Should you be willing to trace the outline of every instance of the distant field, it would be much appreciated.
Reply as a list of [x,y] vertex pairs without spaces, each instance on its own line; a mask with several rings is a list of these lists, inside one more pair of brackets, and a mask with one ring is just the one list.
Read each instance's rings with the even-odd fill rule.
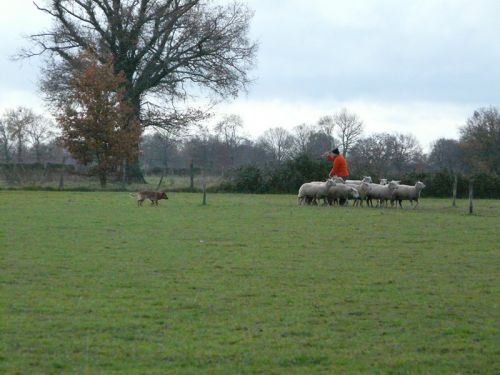
[[449,200],[423,199],[420,210],[298,207],[294,196],[209,194],[207,206],[201,206],[200,194],[170,194],[170,200],[160,202],[160,208],[137,207],[127,193],[77,193],[0,191],[0,246],[1,320],[0,373],[128,373],[133,374],[200,373],[217,374],[252,373],[309,374],[313,373],[482,374],[500,374],[500,201],[476,200],[476,215],[466,215],[467,202],[463,201],[453,210]]
[[[86,177],[78,175],[65,175],[63,179],[63,186],[62,190],[75,191],[112,191],[123,190],[123,184],[118,180],[110,180],[104,189],[101,188],[98,178],[94,176],[90,177]],[[15,183],[10,184],[0,176],[0,190],[4,189],[51,190],[59,190],[60,182],[60,175],[54,175],[46,178],[42,175],[30,174],[29,178],[21,179]],[[159,189],[164,189],[170,191],[187,191],[190,187],[190,176],[167,175],[163,179]],[[157,189],[162,176],[154,175],[145,176],[146,184],[129,184],[125,186],[128,191],[151,190]],[[222,176],[205,176],[205,184],[208,189],[220,186],[224,179]],[[195,190],[201,190],[203,182],[203,176],[196,175],[193,181]]]

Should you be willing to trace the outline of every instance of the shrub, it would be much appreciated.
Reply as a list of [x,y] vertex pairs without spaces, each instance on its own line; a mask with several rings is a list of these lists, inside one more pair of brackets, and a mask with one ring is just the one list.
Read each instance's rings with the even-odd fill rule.
[[[232,170],[229,178],[220,185],[218,191],[225,191],[247,193],[281,193],[294,194],[304,182],[326,180],[330,166],[322,160],[314,160],[304,154],[296,158],[280,164],[269,164],[264,167],[250,166],[244,166]],[[454,175],[446,169],[438,172],[426,173],[411,173],[400,176],[392,175],[386,178],[400,180],[402,183],[412,185],[419,180],[424,182],[426,187],[422,193],[424,197],[452,197]],[[496,199],[500,198],[500,177],[482,174],[474,177],[474,197]],[[457,174],[457,198],[464,198],[468,196],[468,187],[469,179],[461,174]]]

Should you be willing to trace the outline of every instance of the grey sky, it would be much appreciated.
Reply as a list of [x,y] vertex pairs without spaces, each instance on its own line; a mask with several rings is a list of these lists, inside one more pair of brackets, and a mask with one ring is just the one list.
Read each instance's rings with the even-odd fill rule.
[[[233,113],[242,115],[248,135],[256,137],[269,127],[282,126],[289,129],[303,122],[314,124],[320,116],[334,113],[344,107],[358,114],[365,122],[367,133],[378,131],[413,133],[426,146],[440,136],[456,137],[458,129],[478,106],[499,105],[500,68],[500,3],[496,0],[349,0],[247,0],[248,5],[255,11],[251,32],[260,45],[257,67],[253,74],[257,79],[247,94],[230,103],[225,103],[215,108],[218,115]],[[8,60],[25,43],[19,35],[42,30],[48,20],[35,9],[30,0],[0,0],[1,51],[0,56],[0,110],[20,104],[41,108],[41,102],[36,92],[37,60],[21,63]]]
[[273,1],[273,7],[263,0],[249,0],[256,13],[253,32],[261,41],[259,73],[260,81],[253,94],[263,97],[267,96],[321,98],[329,94],[340,100],[352,99],[449,101],[460,102],[491,102],[498,99],[498,88],[500,81],[500,45],[498,41],[500,34],[500,2],[493,0],[465,1],[461,0],[371,1]]

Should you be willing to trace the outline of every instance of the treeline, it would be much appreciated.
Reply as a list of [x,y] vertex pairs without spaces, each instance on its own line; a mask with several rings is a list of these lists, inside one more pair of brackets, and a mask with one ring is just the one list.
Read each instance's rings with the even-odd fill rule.
[[[189,168],[191,164],[202,167],[218,175],[227,175],[229,170],[248,165],[262,167],[270,165],[274,167],[303,156],[319,161],[323,152],[338,146],[347,157],[353,170],[369,170],[377,175],[386,175],[388,163],[397,173],[420,170],[426,166],[426,156],[416,138],[409,134],[376,134],[363,137],[363,124],[356,115],[343,110],[336,115],[322,117],[314,124],[300,124],[289,131],[281,127],[270,128],[255,140],[245,137],[242,121],[238,116],[227,116],[212,129],[197,129],[188,137],[180,137],[164,132],[143,135],[141,146],[141,164],[146,172],[159,174],[171,168]],[[378,158],[372,157],[377,151],[374,146],[380,151]],[[328,165],[325,161],[322,169],[328,169]]]
[[[217,190],[256,193],[294,193],[304,181],[325,180],[331,165],[319,155],[335,146],[339,146],[348,160],[351,178],[370,176],[376,181],[381,178],[396,179],[409,184],[421,179],[427,184],[425,195],[440,197],[449,196],[454,178],[458,179],[458,196],[464,196],[470,179],[474,180],[476,196],[497,198],[500,190],[498,180],[500,165],[500,116],[495,106],[476,110],[460,130],[460,139],[437,139],[429,153],[424,153],[417,139],[412,134],[384,133],[363,135],[363,124],[357,116],[344,110],[331,117],[324,116],[314,124],[301,124],[290,131],[283,128],[271,128],[254,140],[246,137],[241,119],[235,115],[225,117],[211,129],[200,127],[191,128],[189,133],[160,131],[143,133],[140,144],[140,165],[146,176],[154,174],[159,176],[174,175],[189,176],[202,174],[223,177],[224,182]],[[83,167],[61,144],[50,121],[25,107],[6,112],[0,119],[0,169],[6,181],[16,184],[31,173],[50,174],[54,164],[72,165],[71,174],[92,175],[92,162]],[[109,171],[111,181],[124,183],[122,171],[119,166]]]

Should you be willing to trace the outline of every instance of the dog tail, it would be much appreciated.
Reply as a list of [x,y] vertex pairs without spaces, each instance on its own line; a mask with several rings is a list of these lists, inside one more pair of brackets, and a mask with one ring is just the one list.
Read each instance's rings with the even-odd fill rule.
[[129,193],[129,196],[133,198],[136,198],[137,197],[137,193]]

